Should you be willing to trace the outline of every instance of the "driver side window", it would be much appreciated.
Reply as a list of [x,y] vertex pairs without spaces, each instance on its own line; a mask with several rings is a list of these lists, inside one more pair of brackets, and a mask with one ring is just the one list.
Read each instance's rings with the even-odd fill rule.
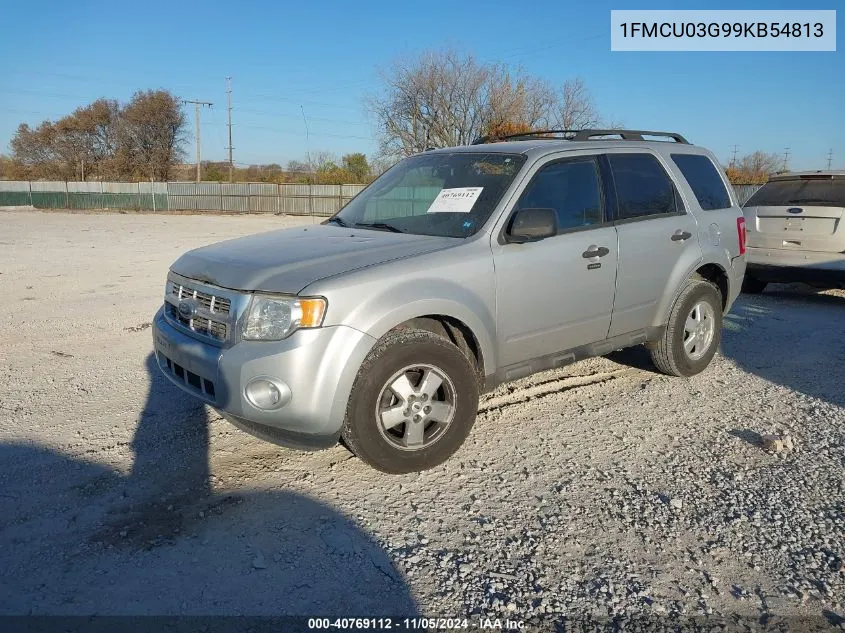
[[603,220],[601,189],[597,162],[591,157],[554,162],[541,168],[536,174],[518,201],[516,208],[549,208],[554,210],[557,220],[559,234],[573,230],[601,224]]

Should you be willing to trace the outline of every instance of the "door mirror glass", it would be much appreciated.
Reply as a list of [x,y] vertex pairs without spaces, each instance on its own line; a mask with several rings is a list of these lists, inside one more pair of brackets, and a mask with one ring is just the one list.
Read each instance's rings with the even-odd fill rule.
[[521,243],[537,241],[557,235],[556,213],[554,209],[548,208],[520,208],[513,214],[506,235],[507,241],[513,243]]

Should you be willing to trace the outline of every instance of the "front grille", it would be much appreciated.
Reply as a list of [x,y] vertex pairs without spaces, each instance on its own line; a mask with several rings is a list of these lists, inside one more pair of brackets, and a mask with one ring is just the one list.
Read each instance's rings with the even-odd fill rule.
[[164,361],[164,368],[179,381],[183,383],[206,396],[211,400],[215,400],[215,390],[214,383],[210,380],[204,378],[190,371],[159,352],[161,357]]
[[228,315],[231,308],[231,301],[227,298],[205,293],[194,288],[171,281],[168,283],[170,287],[169,292],[177,301],[186,298],[191,298],[197,301],[207,311],[214,314]]
[[[174,323],[205,337],[218,342],[227,342],[230,333],[229,329],[233,313],[232,298],[215,294],[211,288],[199,284],[195,285],[189,280],[178,278],[171,278],[167,281],[165,310],[167,317]],[[179,313],[179,304],[184,301],[189,301],[193,306],[192,315],[184,315]]]
[[166,307],[168,316],[173,320],[185,327],[200,334],[213,338],[220,341],[225,341],[228,334],[228,324],[217,321],[201,316],[195,316],[191,318],[185,318],[179,312],[177,307],[167,302]]

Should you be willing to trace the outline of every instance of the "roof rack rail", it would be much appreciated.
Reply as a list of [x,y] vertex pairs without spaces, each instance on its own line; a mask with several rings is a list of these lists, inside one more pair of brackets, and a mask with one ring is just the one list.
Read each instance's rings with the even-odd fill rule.
[[[510,140],[555,134],[567,134],[574,135],[581,130],[547,129],[548,130],[536,130],[506,135],[502,136],[492,135],[482,136],[473,141],[472,145],[484,144],[494,141]],[[548,136],[548,138],[560,140],[561,137],[556,137]]]
[[[664,137],[677,143],[690,144],[682,135],[672,132],[618,129],[584,129],[582,130],[541,130],[526,132],[498,137],[484,136],[474,140],[473,145],[495,141],[537,138],[547,138],[553,140],[587,141],[592,140],[619,140],[617,139],[598,139],[594,137],[606,137],[615,136],[622,140],[642,141],[646,140],[643,136]],[[554,134],[563,134],[567,136],[550,136]]]

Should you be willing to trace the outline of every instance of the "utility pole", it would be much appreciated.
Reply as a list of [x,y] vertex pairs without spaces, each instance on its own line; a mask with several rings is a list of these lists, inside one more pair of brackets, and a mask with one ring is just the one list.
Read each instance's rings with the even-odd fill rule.
[[785,148],[784,157],[783,170],[788,172],[788,161],[790,153],[790,149],[791,148],[787,147]]
[[232,150],[233,152],[232,139],[232,121],[231,114],[232,116],[231,93],[231,77],[226,77],[227,85],[227,101],[228,123],[228,146],[229,172],[229,183],[233,182],[233,157]]
[[201,106],[206,106],[210,108],[213,104],[211,102],[207,102],[195,100],[182,100],[182,103],[186,104],[190,103],[195,105],[195,131],[196,153],[196,182],[201,182],[201,146],[200,123],[200,112]]
[[313,172],[313,168],[310,150],[310,135],[306,116],[304,111],[304,107],[301,105],[300,107],[305,127],[306,135],[306,144],[307,158],[309,167],[308,186],[309,184],[308,203],[309,213],[312,219],[312,224],[314,223],[313,202],[313,187],[312,182]]
[[830,170],[831,168],[832,161],[832,157],[833,153],[831,148],[828,153],[827,158],[827,169]]
[[738,146],[735,144],[733,147],[733,153],[732,158],[730,162],[730,166],[733,167],[736,165],[736,158]]

